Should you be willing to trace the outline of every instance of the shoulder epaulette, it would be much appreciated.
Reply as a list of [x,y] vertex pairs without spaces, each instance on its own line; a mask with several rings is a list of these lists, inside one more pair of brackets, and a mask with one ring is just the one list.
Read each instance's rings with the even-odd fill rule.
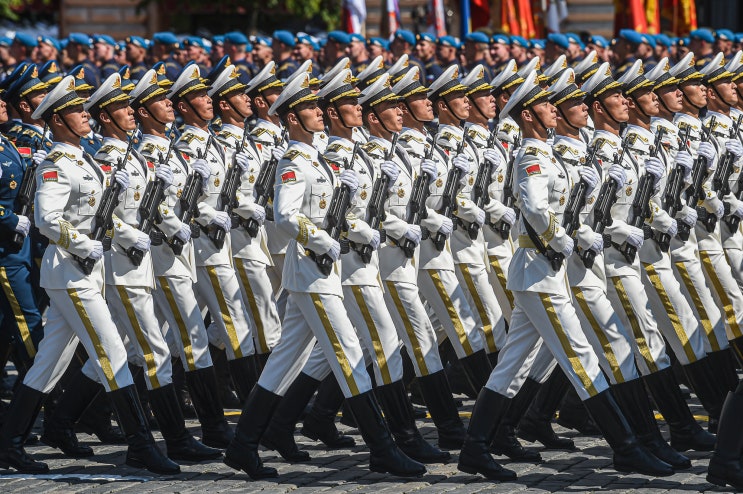
[[376,150],[380,150],[384,151],[384,148],[378,143],[374,141],[371,141],[361,146],[363,147],[361,148],[366,152],[370,154],[375,152]]
[[425,139],[417,136],[412,133],[404,133],[406,134],[402,134],[399,138],[400,141],[407,142],[413,141],[417,143],[425,143]]
[[296,149],[293,149],[284,154],[284,159],[287,159],[291,161],[298,157],[302,157],[309,161],[311,159],[310,155],[304,152],[300,151]]
[[524,152],[524,156],[532,156],[547,155],[547,152],[537,147],[530,146],[526,148]]
[[205,140],[203,137],[199,136],[194,133],[183,133],[180,138],[180,139],[188,144],[192,144],[190,143],[195,139],[201,142]]
[[352,148],[345,146],[340,142],[334,142],[328,146],[326,152],[338,152],[342,150],[343,151],[351,152]]

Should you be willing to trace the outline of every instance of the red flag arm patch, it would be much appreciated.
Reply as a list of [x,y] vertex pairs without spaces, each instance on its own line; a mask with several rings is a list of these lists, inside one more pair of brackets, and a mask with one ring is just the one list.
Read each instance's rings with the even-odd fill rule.
[[534,164],[527,166],[525,169],[528,177],[529,176],[536,174],[541,174],[541,169],[539,164],[537,163],[538,164]]
[[107,165],[101,164],[103,165],[100,165],[101,170],[105,172],[106,173],[110,173],[112,169],[112,167],[111,165]]
[[31,157],[33,153],[30,147],[17,147],[17,149],[19,153],[22,157],[27,158]]
[[282,185],[284,183],[290,182],[294,182],[296,181],[296,177],[295,172],[291,171],[284,173],[281,176]]
[[57,182],[58,180],[58,172],[56,171],[48,171],[43,173],[42,174],[42,182]]
[[150,170],[154,170],[155,168],[154,162],[150,161],[147,161],[147,166]]

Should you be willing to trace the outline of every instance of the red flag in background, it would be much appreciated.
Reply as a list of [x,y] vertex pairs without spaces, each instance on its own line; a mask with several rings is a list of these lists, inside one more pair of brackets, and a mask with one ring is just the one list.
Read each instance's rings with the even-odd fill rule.
[[518,14],[516,8],[515,0],[501,0],[501,29],[503,33],[514,35],[520,35],[519,31],[520,27],[518,19]]
[[518,17],[520,29],[520,36],[529,39],[536,37],[536,30],[534,24],[534,19],[530,0],[518,0]]
[[625,28],[632,29],[643,33],[647,32],[648,28],[644,0],[615,0],[615,22],[614,29],[616,33]]
[[647,33],[652,34],[659,34],[661,31],[661,27],[660,10],[661,12],[660,0],[645,0],[645,13],[647,25]]
[[471,0],[470,4],[471,14],[471,30],[476,31],[477,29],[489,26],[490,22],[490,4],[489,0]]
[[677,36],[686,36],[693,30],[697,29],[696,5],[694,0],[663,0],[662,19],[664,29],[671,31]]

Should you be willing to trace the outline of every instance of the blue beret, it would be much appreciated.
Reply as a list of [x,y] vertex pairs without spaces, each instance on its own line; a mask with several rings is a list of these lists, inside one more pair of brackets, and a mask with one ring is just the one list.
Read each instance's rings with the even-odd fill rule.
[[117,41],[116,49],[120,51],[125,51],[126,49],[126,42],[124,41],[119,41],[118,43]]
[[493,43],[498,44],[498,43],[503,44],[510,44],[510,39],[508,35],[502,34],[498,33],[500,34],[495,34],[491,37],[490,41]]
[[271,47],[272,45],[272,39],[268,37],[264,36],[255,36],[254,38],[250,38],[254,40],[253,43],[257,45],[261,45]]
[[398,39],[403,41],[411,45],[416,45],[416,39],[413,33],[407,30],[399,29],[394,33],[394,39]]
[[222,35],[214,35],[211,40],[213,45],[216,46],[223,46],[224,44],[224,36]]
[[167,45],[174,45],[179,43],[178,38],[171,32],[158,32],[153,35],[152,40],[155,43]]
[[37,38],[33,35],[25,33],[16,33],[14,39],[17,42],[28,47],[36,47],[38,43]]
[[317,43],[319,47],[319,48],[323,48],[326,46],[328,39],[326,38],[320,38]]
[[655,39],[656,45],[660,45],[665,47],[669,47],[672,46],[673,42],[672,41],[667,35],[663,34],[657,34],[659,35],[655,35]]
[[455,37],[446,35],[447,36],[442,36],[438,38],[437,43],[438,45],[443,46],[450,46],[458,49],[461,45],[457,39]]
[[436,38],[432,33],[424,32],[423,33],[419,33],[417,36],[417,40],[420,41],[428,41],[432,43],[436,43]]
[[349,42],[358,41],[364,43],[366,43],[366,38],[362,35],[358,33],[352,33],[348,35],[349,41]]
[[91,46],[91,38],[87,34],[81,33],[70,33],[67,38],[68,43],[72,43],[80,45]]
[[290,32],[285,30],[277,30],[273,32],[273,38],[286,45],[290,47],[295,47],[295,39],[294,35]]
[[629,42],[634,44],[638,44],[645,43],[653,47],[655,46],[655,40],[651,35],[640,33],[634,30],[626,29],[621,29],[619,35],[619,37]]
[[104,34],[93,34],[92,39],[93,43],[96,43],[107,44],[111,46],[116,46],[116,41],[111,36]]
[[742,40],[743,42],[743,33],[735,33],[735,37],[734,41],[737,43],[740,43]]
[[60,46],[59,42],[56,38],[49,36],[43,35],[41,35],[37,37],[37,42],[40,44],[46,44],[52,46],[58,50],[60,50]]
[[597,46],[601,48],[608,48],[609,44],[607,40],[603,36],[599,35],[593,35],[588,38],[588,42]]
[[193,46],[199,47],[201,48],[205,48],[205,45],[203,41],[200,37],[194,36],[188,36],[183,40],[182,44],[184,47]]
[[328,39],[340,44],[346,44],[350,43],[350,40],[348,34],[342,31],[335,30],[328,33],[327,38]]
[[142,48],[147,49],[147,43],[144,39],[144,38],[137,36],[130,36],[125,39],[126,43],[141,47]]
[[679,46],[688,46],[690,42],[690,38],[688,37],[682,37],[677,39],[676,44]]
[[696,39],[712,43],[716,40],[715,39],[711,31],[707,29],[698,29],[690,32],[690,39]]
[[565,35],[569,41],[580,45],[582,42],[581,38],[575,33],[570,32],[566,32]]
[[237,31],[233,31],[225,34],[224,37],[224,41],[231,44],[236,45],[241,45],[245,44],[248,45],[249,41],[246,35],[241,32]]
[[368,45],[372,45],[379,46],[386,50],[390,49],[389,48],[389,41],[383,38],[379,37],[373,37],[368,40]]
[[12,43],[13,40],[11,38],[3,36],[4,37],[0,37],[0,46],[4,46],[9,47]]
[[525,48],[528,48],[528,43],[526,39],[520,36],[514,35],[513,34],[510,38],[510,44],[513,45]]
[[734,35],[732,31],[727,29],[718,29],[715,33],[715,39],[720,40],[733,41],[734,37]]
[[558,46],[564,49],[568,49],[570,42],[566,35],[559,33],[551,33],[547,35],[547,40]]
[[487,44],[489,43],[489,39],[487,35],[481,32],[472,32],[465,37],[465,42],[479,43],[483,43]]
[[543,39],[533,39],[529,41],[529,48],[541,49],[544,50],[545,48],[545,40]]

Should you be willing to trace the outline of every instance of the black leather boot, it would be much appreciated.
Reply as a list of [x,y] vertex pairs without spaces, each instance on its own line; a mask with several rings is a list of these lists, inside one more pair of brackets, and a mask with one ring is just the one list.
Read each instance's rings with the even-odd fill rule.
[[490,376],[492,368],[485,352],[485,350],[481,350],[459,360],[469,381],[474,389],[479,392],[480,389],[485,386]]
[[175,391],[177,396],[179,405],[185,419],[196,419],[197,415],[190,396],[185,378],[185,371],[180,358],[171,358],[172,376],[172,382],[175,387]]
[[308,404],[321,382],[301,372],[296,380],[290,386],[277,407],[266,430],[261,439],[261,444],[269,449],[276,450],[287,461],[293,463],[310,461],[310,455],[305,451],[300,450],[294,439],[294,433],[298,422]]
[[[737,373],[737,363],[731,347],[725,349],[707,354],[707,358],[712,366],[713,372],[720,388],[719,392],[726,396],[728,392],[733,392],[738,388],[739,380]],[[716,433],[719,417],[713,417],[711,413],[709,417],[708,430],[711,433]]]
[[650,392],[657,408],[661,413],[669,427],[671,435],[671,446],[676,450],[681,452],[689,450],[704,451],[712,451],[716,441],[715,436],[703,430],[694,418],[687,404],[682,395],[672,369],[669,367],[642,377]]
[[419,477],[427,473],[424,465],[410,458],[398,448],[383,417],[379,406],[371,390],[345,400],[359,426],[359,430],[370,451],[370,470],[379,473],[389,473],[396,476],[405,477]]
[[557,420],[558,424],[566,428],[577,430],[583,435],[592,436],[600,436],[601,432],[596,423],[586,409],[583,401],[581,401],[573,387],[569,386],[560,408]]
[[413,414],[413,409],[402,381],[397,381],[389,384],[377,387],[375,391],[378,397],[387,422],[397,445],[407,456],[421,463],[444,463],[451,459],[450,454],[434,447],[424,440],[417,428]]
[[560,367],[555,367],[549,378],[540,389],[526,413],[520,420],[518,430],[518,437],[530,442],[540,441],[547,449],[575,451],[575,445],[572,439],[559,437],[554,431],[551,423],[570,385],[569,381]]
[[[301,431],[303,435],[313,440],[318,440],[322,442],[330,449],[350,448],[356,444],[353,437],[342,434],[336,427],[335,420],[338,412],[343,404],[345,399],[335,376],[331,373],[321,383],[318,389],[316,398],[310,410],[305,417]],[[344,406],[344,416],[353,419],[353,415],[348,408]]]
[[232,360],[228,360],[228,366],[234,388],[236,390],[238,397],[243,404],[246,399],[257,382],[260,374],[255,355],[248,356]]
[[167,458],[158,448],[152,435],[147,418],[141,405],[134,385],[130,385],[111,392],[109,394],[123,431],[129,445],[125,461],[127,465],[138,468],[145,468],[154,473],[169,475],[180,473],[179,465]]
[[265,367],[269,357],[270,357],[271,353],[272,352],[266,352],[268,353],[257,354],[255,355],[256,359],[256,363],[260,374],[262,371]]
[[225,408],[234,409],[242,409],[242,403],[237,393],[233,387],[233,384],[227,358],[226,351],[209,343],[209,349],[213,364],[215,375],[219,378],[214,381],[219,385],[218,391],[220,395],[220,400],[224,405]]
[[497,428],[491,446],[491,451],[495,454],[504,455],[515,462],[521,462],[538,463],[542,460],[541,456],[538,452],[526,449],[521,445],[516,436],[516,430],[521,419],[541,387],[540,383],[532,379],[527,378],[519,391],[511,401],[509,407]]
[[668,476],[673,475],[674,471],[670,465],[660,460],[647,450],[638,440],[614,398],[608,389],[584,401],[585,405],[599,427],[614,453],[613,460],[614,468],[621,472],[633,472],[651,476]]
[[676,470],[682,470],[691,468],[691,463],[689,459],[669,446],[662,436],[657,424],[645,387],[640,378],[611,386],[612,392],[620,406],[628,422],[640,441],[654,456],[670,465]]
[[197,462],[215,459],[221,457],[221,450],[206,446],[194,438],[186,428],[184,420],[173,383],[149,391],[149,398],[154,415],[160,426],[160,430],[166,443],[168,457],[176,460],[192,462]]
[[188,385],[193,403],[200,421],[202,432],[201,442],[208,446],[223,449],[229,445],[234,436],[232,431],[225,417],[214,367],[208,367],[185,373],[186,381]]
[[82,372],[78,371],[69,384],[58,402],[54,411],[44,422],[44,430],[41,436],[41,441],[49,446],[61,449],[65,455],[75,458],[89,457],[94,454],[93,449],[79,444],[75,431],[75,424],[91,404],[97,401],[100,394],[105,394],[103,386],[85,376]]
[[438,437],[438,447],[446,449],[461,449],[466,435],[466,430],[457,410],[445,372],[442,370],[435,373],[419,377],[417,380],[424,400],[437,429]]
[[710,357],[706,356],[690,364],[683,366],[683,370],[690,384],[692,391],[696,394],[705,410],[709,413],[709,424],[712,426],[710,432],[714,431],[720,416],[723,404],[729,390],[728,385],[729,379],[723,374],[719,374],[720,369],[716,367]]
[[90,405],[84,412],[78,421],[75,428],[77,432],[81,432],[96,436],[101,443],[113,445],[126,444],[126,439],[120,428],[116,425],[112,425],[113,411],[109,398],[102,385],[98,384],[98,388],[100,391]]
[[743,452],[743,419],[743,390],[741,386],[736,393],[729,393],[723,408],[720,420],[718,438],[714,453],[710,460],[706,480],[716,485],[722,486],[729,485],[738,491],[743,491],[743,468],[741,464],[741,456]]
[[739,337],[729,341],[730,347],[737,362],[737,368],[743,368],[743,337]]
[[278,477],[276,469],[263,466],[262,462],[258,453],[258,447],[260,440],[270,421],[273,413],[282,398],[256,384],[249,395],[245,403],[235,431],[235,437],[225,452],[224,463],[231,468],[244,471],[254,480]]
[[492,458],[489,449],[497,427],[508,409],[511,400],[505,396],[483,387],[475,403],[469,424],[465,441],[459,456],[458,469],[463,472],[471,474],[479,474],[491,480],[508,481],[517,479],[516,473],[503,467]]
[[16,389],[0,433],[0,468],[12,468],[20,473],[37,474],[43,474],[49,472],[48,464],[36,461],[24,451],[24,443],[38,415],[46,395],[21,383]]

